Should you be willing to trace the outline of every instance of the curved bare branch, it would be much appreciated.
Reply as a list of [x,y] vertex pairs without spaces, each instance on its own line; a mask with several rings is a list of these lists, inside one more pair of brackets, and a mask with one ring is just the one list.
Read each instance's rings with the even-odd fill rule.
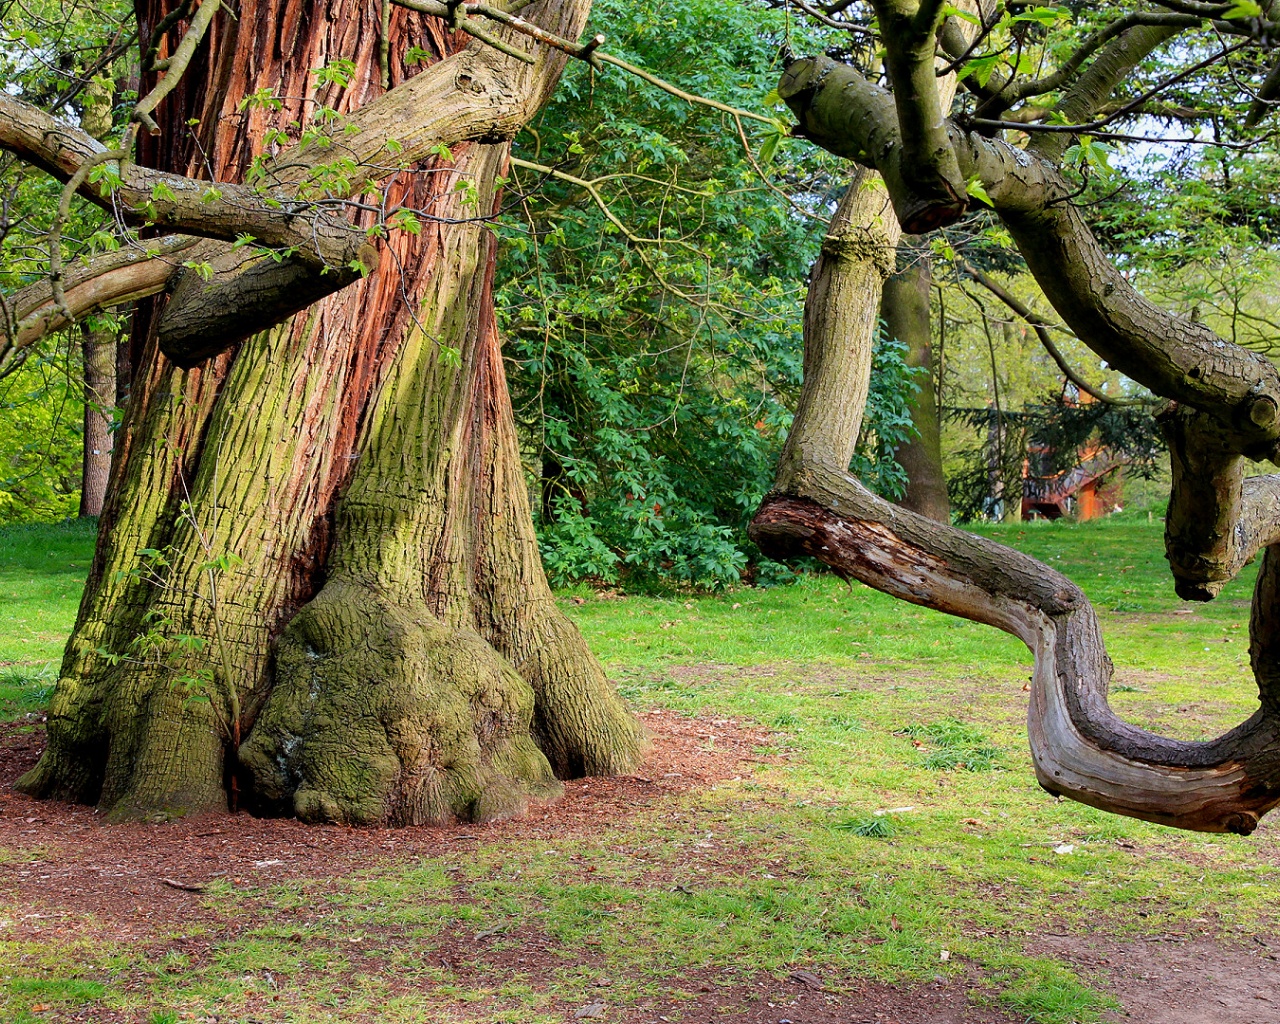
[[767,498],[752,524],[751,537],[773,558],[813,555],[841,573],[899,598],[999,628],[1020,638],[1036,657],[1027,726],[1037,778],[1048,791],[1108,810],[1189,830],[1249,834],[1263,814],[1280,802],[1280,716],[1267,705],[1233,731],[1207,743],[1177,741],[1150,734],[1115,717],[1106,700],[1112,670],[1092,607],[1076,585],[1043,564],[1016,551],[916,515],[875,496],[850,475],[810,463],[790,479],[792,486]]
[[[1250,651],[1262,705],[1248,721],[1212,742],[1188,743],[1153,735],[1120,720],[1106,704],[1112,669],[1092,607],[1079,588],[1051,568],[1015,551],[910,513],[873,495],[846,471],[870,371],[871,341],[832,334],[823,291],[812,286],[805,312],[805,386],[775,483],[752,524],[752,537],[773,558],[809,554],[847,575],[897,597],[1003,629],[1021,638],[1036,657],[1028,729],[1038,779],[1049,790],[1108,810],[1188,829],[1249,833],[1280,796],[1280,477],[1244,481],[1240,456],[1276,455],[1280,429],[1280,376],[1269,362],[1218,337],[1205,326],[1171,315],[1140,296],[1108,260],[1079,213],[1053,162],[950,124],[947,132],[962,174],[977,176],[1052,305],[1081,339],[1128,376],[1191,407],[1167,417],[1176,472],[1167,542],[1181,593],[1207,598],[1262,547],[1267,552],[1255,591]],[[912,215],[916,203],[893,99],[851,68],[818,57],[791,65],[778,90],[801,120],[801,132],[825,148],[882,171],[899,220]],[[1121,36],[1086,72],[1072,101],[1102,97],[1122,64],[1156,45],[1163,29],[1143,27]],[[830,402],[857,406],[856,413],[834,414]]]
[[[1210,412],[1231,435],[1237,452],[1254,457],[1270,457],[1280,441],[1280,373],[1267,358],[1226,342],[1206,326],[1168,312],[1143,297],[1107,258],[1078,209],[1068,201],[1071,193],[1055,166],[1000,140],[984,138],[953,123],[948,128],[964,176],[976,175],[1053,307],[1075,334],[1111,365],[1154,392]],[[892,100],[885,90],[867,81],[854,69],[822,57],[795,62],[785,74],[778,91],[801,121],[801,133],[828,150],[880,170],[900,218],[914,208],[910,187],[901,173],[902,151]]]

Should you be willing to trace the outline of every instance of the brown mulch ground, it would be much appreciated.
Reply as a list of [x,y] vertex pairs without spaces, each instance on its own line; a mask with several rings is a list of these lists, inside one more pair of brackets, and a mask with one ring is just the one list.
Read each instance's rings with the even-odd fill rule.
[[626,820],[660,799],[745,774],[760,760],[753,752],[768,736],[723,719],[685,717],[669,711],[652,711],[640,716],[654,740],[644,763],[636,775],[576,780],[566,783],[562,800],[535,807],[525,818],[496,823],[383,829],[305,825],[293,819],[261,819],[245,814],[195,818],[160,824],[105,824],[94,808],[28,799],[11,788],[14,781],[37,761],[44,735],[0,724],[0,848],[48,851],[38,862],[0,864],[0,883],[13,897],[105,920],[134,918],[143,899],[142,916],[166,920],[172,908],[190,908],[190,894],[164,881],[196,886],[218,876],[261,885],[298,877],[333,877],[366,868],[379,858],[429,856],[467,848],[482,837],[489,842],[504,836],[561,840],[597,834],[601,828]]

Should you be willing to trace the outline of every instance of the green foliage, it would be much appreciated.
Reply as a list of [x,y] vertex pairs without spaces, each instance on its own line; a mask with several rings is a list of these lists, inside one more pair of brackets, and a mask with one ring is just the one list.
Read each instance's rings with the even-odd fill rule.
[[78,509],[82,450],[83,399],[70,374],[78,373],[78,348],[70,353],[51,348],[43,349],[27,359],[16,372],[0,380],[0,524],[27,521],[55,521],[76,515]]
[[948,718],[928,724],[912,724],[902,731],[903,735],[910,737],[922,747],[922,764],[926,769],[938,771],[961,770],[976,772],[990,771],[1001,767],[1001,751],[990,743],[981,731],[954,718]]
[[[612,71],[600,74],[572,61],[554,102],[517,144],[516,156],[593,183],[596,192],[540,172],[522,171],[515,183],[523,200],[504,223],[497,292],[514,403],[524,433],[545,564],[558,583],[586,577],[644,585],[661,582],[714,587],[736,582],[757,556],[744,531],[771,479],[798,392],[801,367],[800,317],[806,276],[818,249],[828,210],[822,199],[833,180],[822,158],[804,168],[775,130],[746,128],[749,143],[771,159],[770,176],[790,195],[781,195],[758,177],[730,119]],[[593,9],[613,52],[690,90],[737,106],[759,110],[781,71],[775,53],[787,30],[780,12],[703,0],[677,6],[607,0]],[[903,372],[895,350],[885,347],[858,467],[890,493],[898,484],[888,454],[901,434]]]
[[876,335],[872,361],[871,375],[861,435],[850,468],[863,482],[878,494],[895,500],[904,495],[908,480],[905,472],[894,456],[897,449],[915,436],[910,409],[910,396],[919,390],[917,379],[928,372],[921,368],[911,368],[906,361],[907,345],[897,339],[886,336],[882,320]]
[[886,815],[876,815],[872,814],[853,817],[839,820],[831,826],[834,831],[847,833],[864,838],[894,838],[898,833],[899,829],[895,822]]

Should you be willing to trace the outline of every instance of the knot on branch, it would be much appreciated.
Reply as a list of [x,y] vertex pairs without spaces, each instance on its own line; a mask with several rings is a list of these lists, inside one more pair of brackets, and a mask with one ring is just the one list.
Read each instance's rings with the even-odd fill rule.
[[821,252],[825,258],[852,263],[869,263],[874,265],[881,277],[886,278],[893,275],[896,269],[896,250],[887,244],[884,238],[870,231],[862,230],[840,235],[829,235],[822,241]]

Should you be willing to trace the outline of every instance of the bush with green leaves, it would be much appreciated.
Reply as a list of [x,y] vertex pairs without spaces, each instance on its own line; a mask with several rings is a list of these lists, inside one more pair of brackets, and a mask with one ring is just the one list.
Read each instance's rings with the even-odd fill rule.
[[[518,141],[514,155],[541,170],[517,164],[499,264],[498,307],[507,338],[509,380],[524,439],[545,563],[553,579],[713,587],[738,581],[747,570],[768,579],[745,528],[770,483],[798,394],[802,356],[801,317],[806,279],[843,177],[835,164],[784,142],[781,122],[771,127],[686,102],[631,77],[574,63],[567,70],[556,100]],[[689,90],[737,107],[769,113],[788,27],[783,12],[705,0],[680,5],[602,0],[593,13],[613,52]],[[890,455],[909,424],[905,403],[910,377],[895,342],[882,344],[857,470],[886,494],[901,488],[901,473]]]

